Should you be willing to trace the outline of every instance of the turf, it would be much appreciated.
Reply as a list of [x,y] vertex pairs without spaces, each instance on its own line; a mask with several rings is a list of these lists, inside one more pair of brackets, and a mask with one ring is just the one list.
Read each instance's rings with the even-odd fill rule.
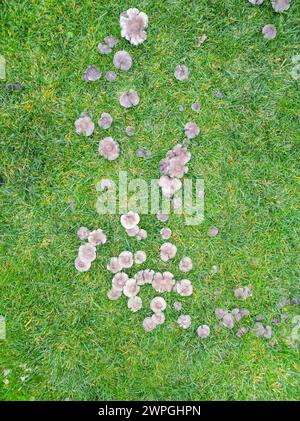
[[[299,296],[297,230],[299,226],[297,172],[299,160],[299,81],[292,79],[292,57],[300,52],[300,1],[294,0],[288,12],[280,14],[274,12],[269,1],[254,8],[247,0],[157,1],[106,1],[17,0],[1,2],[0,52],[7,61],[7,81],[1,81],[0,172],[1,177],[0,314],[7,318],[7,339],[0,342],[0,370],[11,369],[8,386],[0,382],[0,399],[5,400],[126,400],[299,400],[299,349],[290,343],[294,315],[300,314],[296,305],[278,309],[278,300]],[[183,217],[171,216],[169,224],[179,251],[174,262],[163,264],[159,258],[161,224],[151,215],[142,217],[142,226],[148,230],[148,239],[142,244],[125,236],[116,216],[100,217],[95,210],[97,194],[95,185],[104,176],[117,180],[118,170],[127,170],[129,177],[159,178],[158,162],[170,148],[184,139],[183,124],[192,119],[201,127],[201,135],[191,143],[192,158],[189,168],[189,178],[203,178],[205,183],[205,220],[197,227],[185,226]],[[108,301],[106,294],[112,279],[106,269],[108,258],[125,249],[135,251],[142,248],[149,254],[147,265],[157,270],[170,269],[179,279],[178,262],[182,255],[193,257],[194,269],[189,277],[194,285],[194,296],[182,300],[184,313],[192,316],[192,327],[184,332],[176,326],[177,312],[171,307],[176,297],[174,293],[167,295],[166,323],[150,334],[143,332],[142,321],[149,314],[148,303],[153,294],[150,289],[141,291],[145,307],[135,315],[127,309],[125,297],[116,302]],[[123,40],[117,46],[132,53],[134,64],[130,72],[120,74],[115,84],[102,79],[94,84],[82,80],[83,72],[89,64],[97,64],[102,72],[112,69],[112,55],[100,57],[96,45],[111,33],[119,37],[119,13],[134,5],[149,15],[148,40],[136,49]],[[245,325],[251,328],[260,314],[264,324],[288,314],[274,329],[273,342],[248,334],[241,338],[220,326],[214,315],[216,306],[230,309],[242,305],[233,296],[234,287],[253,284],[254,294],[244,305],[252,312]],[[115,118],[110,133],[121,145],[121,155],[116,162],[108,162],[98,156],[97,148],[103,132],[98,126],[91,139],[76,135],[73,124],[81,112],[89,112],[95,122],[104,110]],[[75,231],[82,225],[102,228],[110,238],[88,273],[76,273],[74,262],[79,244]],[[118,104],[117,93],[132,86],[138,90],[142,101],[136,109],[124,110]],[[191,80],[179,84],[173,75],[176,64],[188,64]],[[260,30],[267,23],[274,23],[279,31],[275,40],[265,41]],[[201,341],[195,333],[197,326],[204,323],[211,327],[211,338]],[[141,147],[151,149],[152,159],[136,159],[136,150]],[[14,82],[24,83],[23,91],[7,92],[5,85]],[[124,130],[130,124],[136,127],[136,136],[127,139]],[[219,227],[219,235],[213,239],[206,234],[210,226]],[[204,32],[209,36],[202,48],[197,48],[198,37]],[[19,380],[24,373],[20,363],[32,368],[26,381]],[[191,110],[191,103],[199,101],[202,108],[199,115]],[[212,265],[220,266],[220,272],[212,277]],[[214,96],[219,89],[224,92],[224,98]],[[179,104],[184,104],[185,112],[179,112]]]

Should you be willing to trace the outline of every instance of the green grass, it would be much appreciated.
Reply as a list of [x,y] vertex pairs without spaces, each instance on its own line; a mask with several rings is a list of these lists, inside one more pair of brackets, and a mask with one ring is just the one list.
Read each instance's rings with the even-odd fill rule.
[[[293,0],[289,11],[281,14],[274,13],[269,1],[258,7],[251,6],[247,0],[155,1],[106,1],[17,0],[1,2],[0,52],[7,60],[7,82],[1,82],[0,173],[4,182],[0,187],[1,224],[0,313],[7,318],[7,341],[0,341],[0,373],[5,368],[12,369],[9,385],[0,384],[0,399],[5,400],[124,399],[169,400],[299,400],[299,351],[289,345],[293,316],[300,314],[296,305],[280,310],[275,306],[282,297],[293,297],[299,294],[297,231],[299,220],[297,213],[297,165],[299,158],[299,120],[300,98],[299,82],[291,77],[292,57],[300,53],[300,1]],[[100,218],[95,209],[96,193],[95,184],[104,176],[117,177],[118,170],[126,170],[131,177],[141,176],[148,180],[159,177],[158,162],[172,146],[183,140],[183,124],[190,120],[197,121],[202,133],[191,145],[192,158],[189,168],[189,178],[203,177],[205,182],[205,221],[197,227],[186,227],[182,217],[172,216],[169,224],[179,251],[174,263],[162,264],[159,258],[161,224],[152,216],[143,216],[141,225],[148,230],[148,239],[142,244],[125,236],[117,216]],[[145,307],[135,315],[127,309],[125,297],[114,303],[105,297],[112,278],[106,270],[108,258],[125,249],[134,251],[143,248],[149,255],[147,265],[157,270],[168,268],[179,278],[178,263],[181,256],[188,255],[194,259],[194,269],[190,276],[194,286],[194,296],[182,300],[184,313],[192,315],[193,325],[188,331],[182,331],[175,325],[178,315],[172,307],[176,294],[167,295],[166,323],[150,334],[144,334],[142,319],[149,314],[148,303],[154,292],[146,288],[141,292]],[[132,53],[134,64],[130,72],[120,74],[115,84],[101,80],[93,85],[81,80],[87,65],[96,64],[103,72],[112,69],[112,56],[99,56],[97,43],[111,33],[119,37],[119,13],[134,5],[149,15],[148,40],[136,49],[123,40],[117,46]],[[232,308],[243,305],[233,298],[233,289],[241,284],[254,286],[254,297],[245,303],[251,314],[246,323],[250,329],[259,313],[263,315],[265,325],[286,312],[289,317],[274,329],[275,345],[250,333],[239,339],[234,333],[220,327],[214,315],[215,307]],[[109,133],[120,143],[122,154],[116,162],[108,162],[98,156],[97,147],[103,133],[98,127],[91,138],[78,137],[74,130],[74,122],[82,111],[89,111],[95,122],[103,111],[110,112],[115,120]],[[83,275],[76,272],[74,263],[79,243],[75,233],[80,225],[103,228],[109,238],[89,272]],[[142,101],[136,109],[122,110],[117,101],[117,93],[132,86],[138,90]],[[190,67],[190,80],[181,84],[173,78],[174,67],[181,62]],[[277,39],[268,42],[263,39],[261,28],[269,22],[278,28]],[[211,327],[211,337],[202,342],[195,333],[197,326],[204,323]],[[151,149],[153,157],[146,161],[134,157],[139,146]],[[5,83],[23,82],[26,88],[19,92],[6,92]],[[25,364],[33,369],[25,383],[19,379],[23,372],[18,365]],[[128,139],[123,130],[130,123],[136,127],[136,135]],[[217,238],[209,238],[206,230],[215,225],[221,231]],[[197,39],[204,31],[209,37],[201,49],[197,49]],[[202,110],[198,115],[189,108],[194,101],[201,102]],[[220,265],[219,275],[211,276],[211,265]],[[214,97],[217,90],[224,91],[224,99]],[[68,201],[74,201],[75,212],[68,210]],[[179,103],[186,106],[186,112],[178,112]]]

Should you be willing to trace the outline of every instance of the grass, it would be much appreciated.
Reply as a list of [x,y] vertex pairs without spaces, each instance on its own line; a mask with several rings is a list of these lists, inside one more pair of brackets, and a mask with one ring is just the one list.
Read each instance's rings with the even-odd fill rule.
[[[136,49],[123,40],[117,46],[132,53],[134,65],[130,72],[120,74],[115,84],[101,80],[93,85],[82,80],[83,72],[89,64],[97,64],[102,71],[112,70],[112,56],[99,56],[96,44],[111,33],[119,37],[119,13],[134,4],[126,1],[106,1],[17,0],[1,2],[0,52],[7,60],[7,80],[0,82],[1,108],[0,144],[1,148],[0,173],[3,182],[0,187],[1,224],[0,313],[7,319],[7,341],[0,341],[0,371],[10,367],[9,385],[0,384],[0,399],[5,400],[117,400],[299,400],[299,351],[289,344],[294,316],[300,313],[296,305],[277,309],[279,299],[299,296],[297,233],[300,218],[297,214],[297,165],[299,157],[299,82],[291,77],[292,57],[300,52],[300,1],[294,0],[288,12],[281,14],[274,13],[269,1],[254,8],[247,0],[157,1],[137,1],[134,5],[149,14],[148,40]],[[201,128],[201,135],[191,143],[192,158],[188,177],[205,179],[205,221],[197,227],[185,226],[183,218],[172,215],[169,224],[179,251],[174,263],[161,264],[159,257],[161,224],[152,216],[142,216],[142,226],[148,230],[148,240],[141,246],[149,255],[147,265],[157,270],[167,268],[180,277],[177,267],[181,255],[193,257],[194,269],[190,276],[194,286],[194,296],[182,300],[184,313],[190,314],[193,320],[192,329],[183,332],[175,325],[178,314],[171,308],[176,295],[167,295],[166,323],[150,334],[143,333],[142,319],[149,314],[148,303],[153,294],[149,289],[141,291],[145,306],[138,314],[130,314],[124,298],[115,303],[106,298],[111,279],[106,269],[108,258],[125,249],[136,251],[142,244],[125,236],[116,216],[101,218],[95,210],[96,192],[95,185],[103,176],[116,178],[118,170],[126,170],[131,177],[158,178],[158,162],[170,148],[183,139],[183,124],[195,120]],[[250,329],[259,313],[263,316],[263,323],[270,324],[272,319],[288,313],[288,318],[274,328],[274,345],[249,333],[239,340],[234,333],[220,327],[214,315],[215,307],[231,309],[240,305],[233,295],[234,287],[253,284],[254,296],[245,303],[251,314],[246,323]],[[110,133],[120,144],[122,153],[118,160],[112,163],[99,158],[96,149],[103,133],[98,127],[91,138],[78,137],[74,130],[74,121],[85,110],[96,120],[104,110],[115,117]],[[75,233],[80,225],[103,228],[109,238],[89,272],[82,274],[75,272],[74,263],[79,243]],[[138,90],[142,101],[136,109],[124,110],[117,104],[117,93],[132,86]],[[172,75],[178,63],[188,64],[191,80],[180,84]],[[267,23],[275,24],[279,33],[274,41],[265,41],[260,30]],[[212,336],[203,342],[195,334],[196,327],[204,322],[211,327]],[[134,157],[138,147],[149,148],[154,156],[147,161]],[[7,92],[5,83],[24,82],[23,91]],[[123,130],[131,124],[135,126],[137,134],[129,140]],[[215,225],[221,231],[217,238],[209,238],[206,230]],[[197,39],[204,31],[209,37],[201,49],[197,49]],[[32,368],[26,381],[20,382],[23,372],[20,363]],[[203,108],[198,115],[189,106],[198,100]],[[220,272],[213,277],[210,272],[212,265],[220,266]],[[214,97],[217,90],[224,91],[224,99]],[[179,103],[185,105],[186,112],[178,112]],[[71,200],[74,204],[74,212],[67,206]]]

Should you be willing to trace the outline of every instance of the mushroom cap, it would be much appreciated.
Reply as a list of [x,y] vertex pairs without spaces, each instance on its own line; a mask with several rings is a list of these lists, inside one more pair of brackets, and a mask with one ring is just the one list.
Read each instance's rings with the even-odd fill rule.
[[75,265],[76,269],[80,272],[85,272],[89,270],[91,266],[91,261],[89,261],[78,256],[75,261]]
[[210,330],[209,326],[205,325],[202,325],[198,327],[197,332],[197,333],[199,337],[204,338],[208,337],[210,334]]
[[167,305],[165,299],[161,297],[154,297],[151,301],[150,306],[151,310],[155,313],[164,311]]
[[123,50],[115,53],[113,60],[113,63],[115,66],[117,68],[124,71],[128,71],[132,66],[132,58],[129,53]]
[[138,213],[131,211],[128,212],[128,213],[121,216],[120,220],[123,227],[128,230],[132,229],[137,226],[140,221],[140,217]]

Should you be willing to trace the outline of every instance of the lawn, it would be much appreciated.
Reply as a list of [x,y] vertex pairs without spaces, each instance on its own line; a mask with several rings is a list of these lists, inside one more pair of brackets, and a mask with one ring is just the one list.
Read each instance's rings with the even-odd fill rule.
[[[299,80],[292,78],[293,57],[300,54],[300,0],[293,0],[288,11],[275,14],[269,1],[254,7],[246,0],[192,0],[129,1],[16,0],[0,2],[0,53],[6,58],[6,81],[0,81],[0,215],[1,221],[0,240],[0,314],[6,318],[6,340],[0,340],[0,400],[299,400],[299,348],[290,339],[299,310],[296,305],[277,305],[284,300],[299,298],[298,202],[299,126],[300,93]],[[116,215],[100,216],[96,211],[96,184],[103,177],[117,178],[119,170],[127,171],[128,177],[159,178],[159,162],[171,148],[184,139],[183,125],[188,121],[196,121],[202,132],[190,145],[189,179],[203,178],[205,185],[205,219],[201,225],[187,227],[182,216],[172,215],[166,225],[151,215],[143,215],[141,226],[149,232],[147,240],[141,243],[127,236]],[[150,333],[143,332],[142,321],[149,313],[149,303],[155,293],[151,288],[142,290],[143,308],[134,315],[127,307],[126,296],[115,302],[107,299],[112,277],[106,268],[109,258],[125,250],[144,250],[149,254],[146,266],[158,270],[171,270],[179,280],[178,260],[185,254],[193,259],[194,269],[188,276],[194,286],[194,295],[181,299],[184,314],[191,314],[192,327],[184,331],[176,325],[178,314],[173,307],[177,294],[167,294],[166,322]],[[134,64],[128,73],[118,71],[118,79],[111,83],[102,78],[93,84],[83,81],[82,74],[89,65],[96,64],[102,72],[113,70],[112,55],[100,55],[96,47],[109,33],[119,38],[117,49],[124,49],[132,55]],[[79,274],[73,265],[80,242],[75,233],[81,225],[103,229],[109,237],[89,272]],[[149,15],[148,40],[136,48],[120,37],[119,16],[122,11],[135,6]],[[251,313],[245,322],[250,332],[240,338],[232,331],[221,326],[214,313],[216,307],[226,308],[247,307]],[[97,126],[93,135],[86,138],[75,133],[74,122],[82,112],[89,112],[95,123],[104,110],[115,118],[111,129],[106,133]],[[170,226],[178,252],[173,262],[164,263],[159,259],[160,228]],[[108,133],[120,143],[121,155],[116,161],[109,162],[98,156],[98,143]],[[135,87],[142,99],[137,107],[126,110],[118,104],[118,92]],[[250,331],[258,318],[273,328],[272,340],[256,336]],[[242,303],[232,293],[240,285],[253,285],[253,297]],[[173,77],[176,64],[186,64],[190,71],[190,81],[180,82]],[[272,22],[277,27],[277,38],[267,41],[262,34],[262,26]],[[200,339],[195,330],[202,323],[211,327],[210,338]],[[140,148],[150,149],[152,158],[137,158],[136,151]],[[219,227],[219,236],[212,238],[206,233],[211,226]],[[23,83],[23,90],[9,91],[6,84]],[[135,126],[135,136],[128,138],[124,132],[127,125]],[[209,37],[200,49],[196,46],[203,32]],[[190,108],[193,101],[202,104],[198,114]],[[214,264],[221,268],[215,276],[210,271]],[[5,379],[2,373],[6,368],[12,370]]]

